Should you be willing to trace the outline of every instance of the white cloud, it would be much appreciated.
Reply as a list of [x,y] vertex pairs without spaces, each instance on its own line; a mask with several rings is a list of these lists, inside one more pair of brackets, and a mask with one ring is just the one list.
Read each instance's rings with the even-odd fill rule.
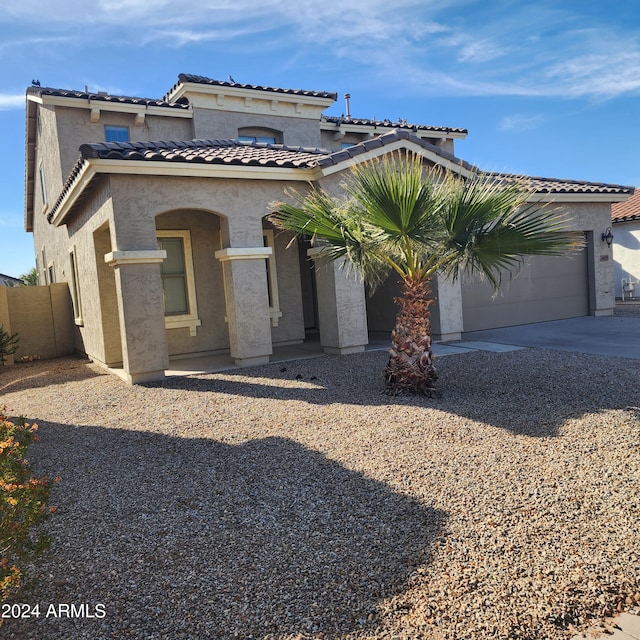
[[100,38],[115,45],[136,42],[142,47],[162,43],[184,48],[202,43],[241,42],[245,52],[254,46],[251,36],[261,34],[260,45],[264,50],[279,48],[307,64],[311,55],[327,66],[345,61],[370,69],[370,80],[375,80],[374,73],[395,86],[403,85],[413,92],[434,95],[493,95],[609,98],[625,94],[640,93],[640,30],[612,19],[595,21],[594,14],[570,3],[560,9],[555,2],[540,0],[535,3],[507,3],[498,7],[476,0],[393,0],[301,0],[295,4],[285,0],[162,0],[72,0],[10,0],[0,5],[0,23],[29,26],[29,39],[42,41],[69,38],[68,33],[79,33],[78,38]]
[[514,131],[512,130],[522,131],[534,129],[538,127],[543,121],[543,117],[539,115],[528,116],[520,114],[514,114],[514,115],[503,117],[498,126],[500,130],[505,131]]
[[24,109],[25,103],[25,94],[12,94],[0,93],[0,110]]

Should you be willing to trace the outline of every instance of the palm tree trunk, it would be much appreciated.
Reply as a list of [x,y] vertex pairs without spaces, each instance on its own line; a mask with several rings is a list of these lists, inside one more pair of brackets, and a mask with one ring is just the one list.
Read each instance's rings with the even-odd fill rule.
[[437,378],[431,346],[432,342],[429,306],[433,301],[429,282],[406,279],[403,282],[403,296],[393,299],[399,307],[395,327],[392,333],[392,346],[389,352],[390,356],[384,372],[388,392],[395,395],[404,392],[431,395],[434,390],[434,383]]

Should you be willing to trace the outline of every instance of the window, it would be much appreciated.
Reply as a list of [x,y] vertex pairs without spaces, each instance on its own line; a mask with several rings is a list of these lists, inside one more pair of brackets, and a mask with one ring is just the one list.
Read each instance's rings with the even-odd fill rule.
[[238,130],[238,140],[240,141],[256,143],[265,143],[269,144],[282,143],[283,139],[282,132],[274,130],[252,127],[245,127]]
[[345,149],[355,145],[357,143],[349,142],[342,142],[341,145],[341,149]]
[[192,336],[197,335],[196,327],[202,325],[198,317],[190,234],[189,230],[157,230],[158,248],[167,252],[167,256],[161,265],[161,272],[164,302],[165,322],[166,328],[189,328]]
[[53,262],[48,265],[47,270],[47,284],[51,284],[55,283],[55,271]]
[[238,136],[238,141],[247,142],[260,143],[275,144],[275,137],[271,136],[251,136],[242,135]]
[[275,255],[274,232],[270,229],[263,229],[263,234],[264,246],[272,248],[272,253],[266,258],[267,282],[269,305],[269,313],[273,328],[278,326],[278,319],[283,316],[279,306],[279,299]]
[[69,252],[70,272],[71,280],[70,285],[75,324],[81,326],[83,325],[82,309],[80,287],[79,288],[77,261],[75,247]]
[[106,142],[125,142],[129,141],[129,131],[128,127],[123,126],[119,126],[105,125],[104,129],[105,131],[105,138]]

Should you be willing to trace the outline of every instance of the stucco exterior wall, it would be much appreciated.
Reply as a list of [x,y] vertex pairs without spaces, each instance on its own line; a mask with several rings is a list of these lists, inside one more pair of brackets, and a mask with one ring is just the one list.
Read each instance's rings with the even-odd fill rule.
[[62,107],[57,105],[56,109],[57,136],[61,143],[60,151],[62,179],[66,179],[79,157],[79,146],[85,143],[103,142],[105,138],[105,125],[124,126],[129,128],[129,141],[191,140],[194,136],[191,118],[171,117],[172,109],[167,109],[168,116],[146,116],[142,125],[135,125],[135,114],[110,111],[106,109],[101,109],[99,119],[96,123],[91,122],[91,111],[87,108]]
[[317,147],[321,146],[320,132],[317,120],[256,113],[240,113],[206,109],[194,108],[193,121],[194,137],[198,139],[237,139],[239,128],[251,127],[272,129],[283,133],[283,143],[290,146]]
[[[622,283],[623,277],[627,282],[631,279],[635,284],[632,294],[634,298],[640,298],[640,221],[635,221],[615,223],[613,227],[614,238],[613,249],[615,294],[617,298],[623,298]],[[628,300],[630,292],[624,291],[624,298]]]

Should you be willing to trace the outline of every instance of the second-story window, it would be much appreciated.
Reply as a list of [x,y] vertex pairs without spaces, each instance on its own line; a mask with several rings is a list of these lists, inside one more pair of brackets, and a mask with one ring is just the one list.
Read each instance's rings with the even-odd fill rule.
[[238,140],[240,141],[258,143],[265,143],[269,144],[282,143],[283,139],[282,132],[274,130],[261,128],[249,127],[245,127],[238,130]]
[[105,131],[105,142],[125,142],[129,141],[129,128],[125,126],[119,126],[105,125],[104,129]]

